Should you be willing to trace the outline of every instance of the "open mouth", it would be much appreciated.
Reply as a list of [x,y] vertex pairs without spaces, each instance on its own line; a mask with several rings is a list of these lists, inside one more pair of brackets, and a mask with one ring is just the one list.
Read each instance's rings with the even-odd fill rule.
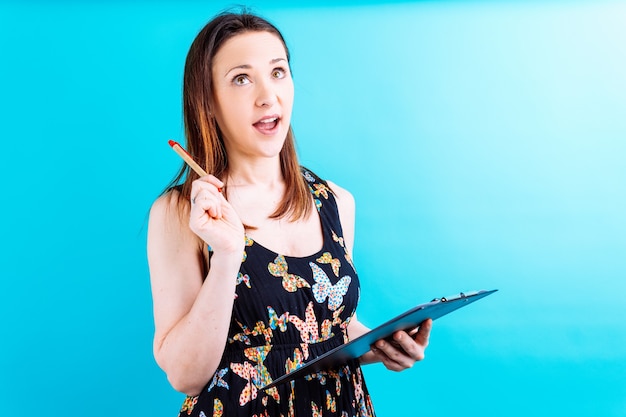
[[259,131],[264,134],[270,134],[275,133],[278,127],[280,119],[278,116],[272,116],[266,117],[253,124],[253,126]]

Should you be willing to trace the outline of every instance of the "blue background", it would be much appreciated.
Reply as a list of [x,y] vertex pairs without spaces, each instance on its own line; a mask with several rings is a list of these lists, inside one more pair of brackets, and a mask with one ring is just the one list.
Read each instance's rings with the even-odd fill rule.
[[[302,163],[353,192],[357,202],[356,262],[363,286],[359,317],[372,327],[424,300],[472,289],[500,289],[495,295],[436,322],[426,360],[400,375],[375,364],[364,368],[378,415],[568,416],[626,416],[626,53],[626,3],[605,1],[442,1],[438,2],[330,1],[298,6],[279,0],[248,3],[282,29],[292,51],[297,96],[293,119]],[[146,220],[150,205],[181,163],[166,143],[168,139],[182,140],[181,96],[182,70],[187,48],[204,23],[230,3],[200,2],[5,2],[0,3],[0,168],[3,179],[0,266],[0,415],[85,416],[176,415],[183,396],[173,391],[152,358],[152,315],[145,247]]]

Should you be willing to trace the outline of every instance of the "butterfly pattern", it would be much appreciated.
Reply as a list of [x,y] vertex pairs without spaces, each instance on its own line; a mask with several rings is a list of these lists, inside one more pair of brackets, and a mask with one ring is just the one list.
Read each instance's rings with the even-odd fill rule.
[[316,181],[313,175],[308,170],[302,169],[303,177],[304,177],[306,181],[313,183],[316,182]]
[[[242,274],[240,271],[236,280],[236,285],[238,286],[243,283],[247,288],[251,288],[250,278],[248,274]],[[236,292],[234,298],[237,299],[239,295]]]
[[367,415],[368,411],[372,408],[371,397],[365,392],[363,381],[361,369],[357,367],[356,371],[352,375],[352,382],[354,385],[355,400],[356,404],[355,408],[359,411],[360,415]]
[[244,350],[244,355],[251,361],[255,363],[254,367],[257,372],[258,380],[254,381],[257,386],[265,385],[271,382],[271,378],[270,377],[267,369],[263,362],[266,360],[268,354],[272,347],[271,345],[264,345],[266,346],[248,348]]
[[343,237],[339,237],[334,231],[332,231],[332,235],[333,241],[334,241],[340,244],[340,245],[344,250],[344,256],[346,260],[355,271],[356,269],[353,263],[350,255],[347,249],[344,244],[344,240]]
[[231,363],[230,367],[234,373],[246,381],[245,385],[239,396],[239,404],[242,406],[257,398],[258,386],[260,386],[260,380],[256,369],[248,361],[243,363]]
[[312,410],[311,416],[314,417],[323,417],[323,415],[321,411],[319,406],[313,401],[311,401],[311,412]]
[[289,321],[289,312],[284,313],[279,317],[276,312],[272,307],[269,306],[267,307],[269,319],[269,327],[273,330],[279,329],[280,331],[285,332],[287,324]]
[[348,288],[351,282],[351,277],[346,275],[333,285],[326,274],[317,264],[310,262],[309,264],[313,272],[313,277],[316,283],[312,287],[315,299],[319,303],[324,303],[328,297],[328,306],[330,310],[335,310],[340,307],[344,297],[348,291]]
[[193,411],[194,407],[198,401],[199,396],[187,396],[184,401],[181,408],[180,413],[181,414],[186,413],[187,415],[191,415]]
[[314,191],[313,192],[314,195],[319,198],[320,195],[326,199],[328,199],[329,189],[325,184],[313,184]]
[[334,230],[332,232],[332,237],[335,242],[339,243],[341,247],[345,249],[344,243],[344,239],[336,234]]
[[342,306],[333,312],[333,319],[326,319],[320,324],[321,333],[326,340],[331,338],[335,336],[335,332],[332,330],[334,326],[338,326],[340,330],[338,333],[344,336],[344,343],[347,343],[349,340],[347,333],[347,329],[351,319],[349,316],[344,322],[340,316],[346,306]]
[[280,255],[275,258],[275,260],[268,265],[268,269],[271,274],[276,277],[282,278],[282,285],[284,289],[290,292],[295,292],[299,288],[307,288],[311,286],[305,279],[297,275],[288,273],[288,266],[284,256]]
[[[229,343],[242,342],[246,345],[250,346],[252,344],[250,336],[251,337],[262,335],[264,338],[266,343],[269,344],[274,337],[274,331],[279,329],[279,332],[286,332],[289,319],[289,313],[287,312],[279,316],[271,306],[267,306],[268,316],[268,326],[262,321],[257,321],[254,328],[251,331],[249,328],[238,321],[236,321],[237,326],[241,329],[241,332],[229,337]],[[337,323],[341,326],[342,323]]]
[[304,356],[301,350],[296,348],[294,351],[293,356],[293,360],[292,360],[288,357],[285,364],[285,372],[289,372],[297,369],[304,364]]
[[318,372],[305,376],[304,378],[309,381],[314,380],[318,380],[320,384],[325,386],[328,382],[335,381],[335,390],[336,396],[340,395],[342,387],[342,381],[345,377],[350,375],[350,367],[346,365],[335,370],[318,371]]
[[238,276],[236,281],[236,285],[240,285],[240,284],[244,283],[247,288],[251,288],[250,279],[251,278],[247,275],[249,274],[243,274],[240,272],[239,271]]
[[326,391],[326,409],[332,413],[336,413],[336,398],[328,391]]
[[317,262],[321,264],[330,264],[332,268],[333,273],[338,277],[339,275],[339,270],[341,266],[341,261],[337,258],[333,258],[331,254],[328,252],[324,252],[321,257],[317,258],[316,261]]
[[308,186],[322,224],[324,247],[317,253],[303,258],[289,257],[269,251],[246,236],[241,266],[235,282],[236,292],[226,344],[220,363],[199,396],[185,398],[179,417],[208,417],[239,416],[268,417],[272,416],[293,417],[301,415],[324,417],[373,417],[374,413],[358,362],[353,360],[341,367],[316,372],[266,390],[260,388],[283,374],[299,368],[307,361],[349,341],[348,328],[354,315],[359,296],[359,282],[344,242],[334,195],[330,186],[308,170],[302,169],[303,179]]
[[224,368],[219,370],[214,374],[214,375],[208,388],[208,391],[211,391],[215,386],[222,387],[228,389],[229,387],[228,383],[222,378],[228,373],[229,369],[230,368]]
[[224,408],[222,403],[220,399],[216,398],[214,400],[213,412],[212,416],[215,417],[223,417]]
[[[312,343],[319,343],[330,339],[333,335],[333,334],[329,325],[323,326],[323,323],[321,327],[315,315],[314,304],[311,300],[307,307],[304,320],[293,314],[289,316],[289,320],[300,333],[302,353],[306,361],[309,357],[309,345]],[[320,326],[322,331],[320,335]]]
[[[245,246],[246,248],[252,246],[254,242],[253,241],[252,239],[247,236],[244,236],[245,242]],[[247,251],[244,249],[242,260],[242,263],[246,261],[247,259]]]

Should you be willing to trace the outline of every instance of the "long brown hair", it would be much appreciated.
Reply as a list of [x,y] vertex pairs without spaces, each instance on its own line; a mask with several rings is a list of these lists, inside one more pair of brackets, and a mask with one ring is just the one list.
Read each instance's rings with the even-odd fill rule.
[[[186,146],[188,151],[195,160],[204,165],[206,171],[223,180],[228,172],[228,157],[224,144],[222,134],[212,114],[213,94],[212,66],[214,57],[220,48],[226,41],[239,34],[253,31],[268,32],[277,36],[283,44],[289,63],[290,55],[285,40],[277,28],[266,20],[244,10],[239,13],[225,12],[218,15],[201,30],[193,42],[188,53],[184,69],[183,98],[184,123],[187,142]],[[293,130],[290,126],[286,139],[279,155],[281,170],[286,183],[286,192],[271,218],[278,218],[288,216],[290,220],[296,220],[308,216],[312,209],[312,198],[308,186],[302,176],[296,152]],[[190,197],[191,183],[199,176],[184,163],[180,170],[167,188],[176,186],[180,192],[178,203],[181,208],[185,207]],[[227,183],[224,192],[227,196]]]

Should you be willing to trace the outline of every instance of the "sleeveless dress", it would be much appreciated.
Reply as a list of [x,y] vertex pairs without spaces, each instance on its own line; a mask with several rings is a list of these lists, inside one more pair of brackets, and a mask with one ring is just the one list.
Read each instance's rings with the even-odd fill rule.
[[335,198],[325,182],[303,167],[302,173],[313,195],[322,226],[324,243],[319,253],[305,257],[290,257],[275,253],[247,237],[245,250],[238,278],[228,340],[220,364],[211,379],[199,395],[185,398],[179,417],[195,416],[200,417],[240,416],[253,417],[317,417],[321,416],[360,417],[374,416],[372,403],[357,359],[338,368],[312,374],[263,391],[259,388],[304,363],[348,341],[347,328],[355,312],[359,296],[359,281],[351,260],[343,244],[342,230]]

